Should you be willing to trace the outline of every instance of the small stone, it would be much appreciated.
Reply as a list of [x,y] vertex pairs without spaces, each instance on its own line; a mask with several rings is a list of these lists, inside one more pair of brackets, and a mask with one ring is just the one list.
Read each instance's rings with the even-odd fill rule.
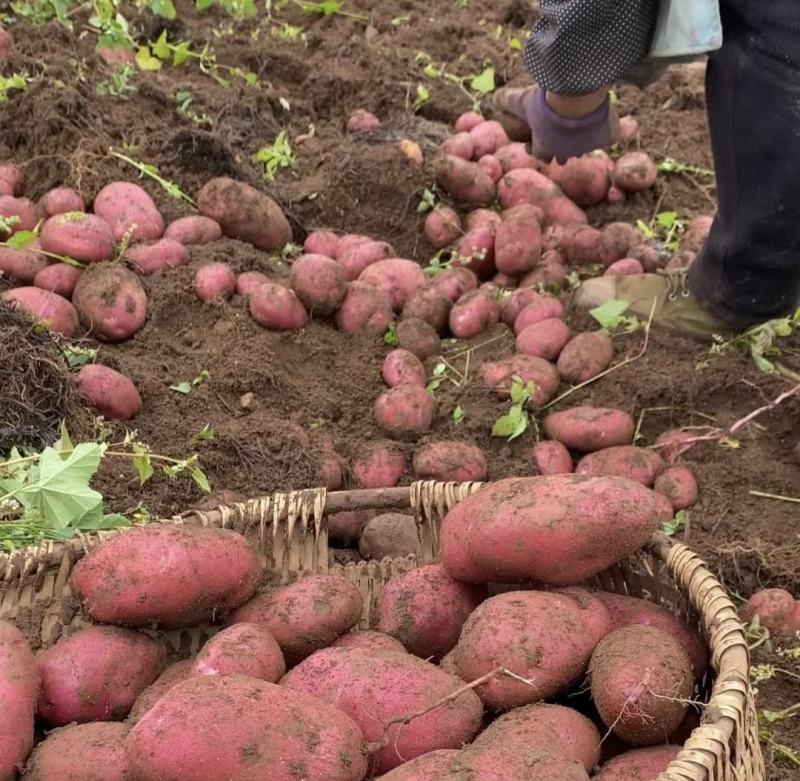
[[240,401],[240,405],[243,409],[247,410],[251,410],[255,408],[258,403],[253,392],[247,392],[241,396]]

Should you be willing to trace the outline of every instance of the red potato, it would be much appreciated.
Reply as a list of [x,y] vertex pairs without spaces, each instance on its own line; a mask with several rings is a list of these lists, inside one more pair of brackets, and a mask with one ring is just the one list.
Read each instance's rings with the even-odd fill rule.
[[432,287],[442,293],[452,303],[454,303],[467,293],[478,288],[479,281],[475,273],[469,269],[464,267],[452,267],[433,277]]
[[49,331],[70,338],[75,336],[79,327],[78,313],[72,303],[58,294],[33,286],[24,286],[8,290],[2,294],[2,300],[13,307],[21,310],[37,323],[46,323]]
[[502,273],[498,273],[489,281],[493,286],[505,290],[509,290],[517,287],[517,277],[508,275]]
[[500,181],[504,173],[503,169],[500,163],[493,154],[486,154],[479,159],[478,162],[479,167],[488,175],[495,184]]
[[205,216],[197,214],[185,216],[177,219],[167,225],[163,235],[163,239],[170,239],[184,245],[205,245],[219,240],[222,236],[222,229],[216,221]]
[[82,269],[65,263],[54,263],[43,268],[37,272],[33,280],[35,286],[62,296],[67,299],[71,298],[74,289],[82,273]]
[[653,273],[665,267],[671,258],[669,250],[655,241],[648,241],[635,247],[630,251],[629,255],[640,261],[646,273]]
[[637,119],[631,115],[627,115],[620,117],[619,122],[620,141],[624,144],[627,144],[635,139],[639,132],[639,124]]
[[683,453],[690,449],[692,446],[691,440],[697,435],[691,431],[679,429],[672,429],[663,432],[658,436],[655,442],[655,450],[668,462],[673,462]]
[[84,400],[101,415],[110,420],[130,420],[138,414],[142,406],[141,398],[133,382],[127,377],[114,369],[98,364],[86,364],[80,368],[74,378],[77,389]]
[[657,781],[660,774],[665,772],[670,764],[678,755],[682,748],[680,745],[668,745],[629,750],[604,763],[593,777],[593,781]]
[[545,748],[574,762],[580,762],[588,773],[598,764],[600,758],[601,736],[593,722],[576,710],[560,705],[538,703],[514,709],[494,721],[473,742],[472,746],[477,747],[494,742],[500,743],[505,751],[514,754],[522,754],[532,747],[538,749]]
[[613,184],[625,192],[636,192],[648,189],[654,186],[658,176],[657,169],[650,156],[643,152],[630,152],[623,155],[616,161],[612,177]]
[[506,710],[553,697],[564,691],[584,674],[595,646],[609,629],[609,618],[605,607],[596,599],[582,602],[566,594],[537,591],[511,591],[489,598],[475,609],[464,624],[455,654],[459,675],[463,680],[473,681],[501,666],[530,683],[505,676],[498,676],[474,689],[487,707],[497,710]]
[[579,475],[552,475],[528,478],[511,478],[495,483],[462,501],[445,516],[441,529],[442,563],[452,577],[467,582],[490,582],[510,583],[537,580],[556,585],[579,583],[635,551],[647,541],[659,525],[656,493],[631,480],[620,477],[587,477]]
[[706,241],[710,232],[714,218],[710,215],[699,215],[690,221],[684,234],[681,239],[680,247],[681,251],[699,253]]
[[576,474],[598,477],[603,476],[618,476],[628,478],[649,487],[653,486],[657,475],[665,465],[663,459],[654,451],[631,445],[623,445],[609,447],[590,453],[582,458],[576,465]]
[[127,724],[95,722],[64,727],[51,731],[36,748],[26,766],[21,781],[131,781],[132,770],[125,756],[123,744],[130,728]]
[[388,243],[371,239],[351,244],[346,243],[346,236],[340,242],[336,260],[344,271],[348,281],[356,280],[367,267],[379,261],[391,258],[394,254],[394,250]]
[[783,627],[778,632],[778,634],[794,639],[800,638],[800,600],[795,605],[794,609],[787,619]]
[[610,365],[613,358],[613,342],[609,336],[598,331],[580,333],[573,337],[563,349],[559,356],[557,367],[559,374],[565,381],[575,384],[579,384],[595,377],[607,369]]
[[[0,217],[5,218],[11,218],[16,221],[11,225],[11,235],[20,231],[30,231],[34,230],[38,222],[38,214],[35,204],[27,198],[19,197],[15,197],[8,195],[0,195]],[[0,231],[0,239],[5,239],[9,234],[4,231]]]
[[435,329],[428,323],[418,318],[406,318],[397,323],[396,334],[399,347],[407,350],[423,361],[430,357],[441,354],[441,340]]
[[366,132],[378,129],[381,125],[380,120],[372,113],[364,109],[357,109],[350,114],[347,121],[346,128],[348,133],[352,134]]
[[121,241],[126,234],[130,241],[145,240],[154,240],[162,237],[165,229],[165,223],[154,201],[144,189],[133,183],[120,181],[111,183],[102,188],[96,195],[93,206],[94,213],[109,224],[115,241]]
[[606,197],[607,202],[611,204],[619,204],[624,202],[626,197],[625,192],[613,184],[608,190]]
[[469,132],[470,130],[484,121],[484,117],[476,111],[467,111],[460,115],[456,120],[454,127],[456,132]]
[[[314,654],[288,673],[282,681],[282,686],[310,694],[348,714],[359,725],[366,741],[378,741],[384,736],[384,724],[401,716],[425,710],[460,688],[462,682],[433,665],[410,654],[345,648],[328,648]],[[397,723],[388,728],[388,745],[370,756],[370,770],[379,775],[417,757],[434,750],[459,747],[470,740],[480,728],[483,711],[480,701],[473,691],[466,691],[443,706],[436,707],[402,725]]]
[[221,631],[205,643],[194,661],[192,674],[209,676],[220,675],[243,675],[273,683],[277,682],[286,672],[286,666],[282,652],[276,640],[266,628],[252,623],[237,623]]
[[533,463],[539,475],[571,474],[574,470],[574,465],[571,457],[567,449],[562,443],[554,441],[540,441],[535,444],[533,450]]
[[334,316],[334,321],[338,329],[350,334],[361,330],[374,335],[381,335],[385,333],[394,317],[388,298],[384,291],[372,285],[359,281],[353,281],[348,284],[346,295],[339,309]]
[[685,271],[689,269],[697,257],[696,253],[686,250],[676,253],[664,267],[667,272],[676,272]]
[[246,242],[260,249],[268,251],[279,250],[292,240],[292,229],[277,203],[264,193],[247,184],[225,177],[218,177],[207,182],[197,195],[198,208],[201,214],[214,220],[219,224],[225,236]]
[[496,196],[496,188],[495,184],[486,172],[477,164],[450,154],[446,154],[436,160],[434,168],[437,184],[460,201],[482,205],[487,205],[493,202]]
[[452,761],[462,753],[459,749],[442,749],[435,751],[429,752],[399,766],[388,773],[380,776],[380,781],[438,781],[452,777],[449,773]]
[[472,160],[474,153],[474,142],[472,137],[469,132],[460,132],[447,139],[441,144],[440,149],[441,154],[456,157],[468,161]]
[[465,267],[473,272],[481,279],[486,279],[495,271],[494,260],[495,227],[491,224],[487,223],[470,229],[462,236],[456,248],[456,257],[453,264],[457,267]]
[[85,212],[85,204],[81,195],[73,189],[68,187],[59,187],[49,191],[39,200],[38,205],[39,210],[42,216],[46,219],[58,214],[74,212]]
[[647,600],[604,591],[598,591],[594,594],[604,603],[610,615],[613,631],[626,626],[639,625],[652,626],[673,637],[683,648],[690,660],[695,677],[702,678],[708,668],[708,650],[700,635],[684,621],[665,608]]
[[9,278],[17,283],[28,284],[32,283],[38,273],[52,264],[51,260],[45,256],[35,251],[38,246],[38,242],[33,242],[24,248],[16,249],[9,247],[0,246],[0,278],[5,277]]
[[303,693],[245,676],[195,676],[173,687],[132,729],[123,745],[136,781],[296,781],[301,778],[335,781],[361,781],[367,771],[363,748],[364,737],[355,722],[340,710]]
[[333,642],[331,647],[358,648],[367,651],[388,651],[402,653],[407,652],[400,641],[383,632],[374,630],[359,630],[355,629],[347,632],[339,637]]
[[561,443],[570,449],[585,452],[595,451],[614,446],[628,445],[633,441],[635,422],[632,416],[624,411],[608,408],[585,406],[578,406],[568,409],[552,413],[544,419],[542,426],[546,436]]
[[40,681],[36,661],[22,633],[11,623],[0,620],[0,703],[0,781],[14,781],[17,777],[17,769],[23,765],[31,750],[34,738],[34,715]]
[[[231,531],[209,528],[152,524],[145,527],[138,527],[100,543],[74,567],[71,578],[73,591],[90,617],[99,622],[108,622],[126,626],[150,626],[155,624],[169,629],[207,622],[242,605],[253,595],[262,575],[262,569],[257,557],[242,536]],[[158,577],[149,576],[155,561],[158,567]]]
[[607,156],[591,153],[584,156],[569,158],[563,166],[555,162],[550,164],[547,170],[548,175],[561,189],[566,196],[579,206],[586,207],[598,204],[604,200],[610,186],[610,173],[607,161]]
[[441,249],[454,243],[462,233],[461,221],[457,212],[448,206],[439,205],[430,211],[425,220],[424,227],[424,232],[427,239],[434,248]]
[[526,204],[522,204],[504,212],[503,221],[496,230],[494,249],[495,265],[500,272],[511,275],[518,275],[533,270],[539,262],[541,257],[542,237],[541,230],[537,217],[537,209]]
[[557,318],[549,318],[524,328],[516,337],[516,348],[519,353],[541,357],[551,361],[556,360],[561,351],[572,336],[570,328],[561,320]]
[[563,264],[551,262],[547,263],[542,262],[539,266],[520,280],[519,287],[533,287],[558,292],[566,287],[567,277]]
[[602,639],[592,654],[589,672],[593,700],[604,723],[612,733],[634,746],[645,746],[666,742],[680,724],[687,712],[689,699],[694,691],[690,660],[678,641],[660,630],[650,626],[632,625],[615,630]]
[[476,208],[467,215],[466,222],[466,228],[470,231],[480,227],[489,227],[495,230],[502,223],[502,217],[498,212],[485,208]]
[[386,558],[400,558],[419,553],[420,543],[414,516],[397,513],[384,513],[371,518],[362,531],[358,546],[360,555],[363,559],[380,561]]
[[262,285],[270,282],[269,278],[261,272],[257,271],[247,271],[239,274],[236,278],[235,292],[239,295],[248,296],[252,294],[256,289]]
[[[21,195],[24,189],[24,173],[20,167],[12,163],[4,163],[0,165],[0,195],[10,195],[17,196]],[[3,31],[9,41],[10,37],[6,31]],[[0,48],[2,44],[0,41]]]
[[610,252],[620,258],[626,258],[630,250],[643,244],[645,239],[642,233],[635,227],[628,223],[620,222],[606,224],[602,230],[605,244],[610,248]]
[[382,376],[386,384],[391,388],[404,385],[414,385],[424,388],[427,384],[427,377],[424,366],[418,357],[407,349],[397,348],[388,353],[384,361],[382,369]]
[[542,299],[542,295],[537,291],[530,288],[522,288],[522,287],[505,298],[502,305],[501,318],[504,323],[510,327],[513,327],[515,321],[523,309],[532,303],[538,302]]
[[509,399],[511,385],[514,378],[518,377],[524,385],[533,382],[534,386],[530,404],[535,408],[539,408],[548,402],[553,396],[559,385],[559,375],[554,366],[547,361],[538,357],[518,354],[512,357],[493,362],[484,362],[480,368],[480,375],[483,383],[493,390],[500,399]]
[[140,693],[157,678],[166,665],[165,650],[161,643],[143,634],[131,630],[108,626],[93,626],[74,633],[38,655],[37,664],[41,679],[41,688],[37,704],[37,716],[50,726],[62,726],[72,722],[111,721],[124,719]]
[[604,276],[627,275],[641,274],[645,272],[640,261],[634,258],[623,258],[612,263],[604,272]]
[[474,157],[479,159],[487,155],[493,154],[496,150],[508,144],[510,141],[502,125],[497,120],[487,120],[476,125],[468,131],[473,141],[474,153]]
[[132,272],[124,268],[107,264],[95,264],[83,272],[74,289],[72,300],[81,320],[89,329],[91,334],[100,341],[111,342],[123,341],[135,335],[144,325],[146,318],[147,297],[137,276]]
[[388,258],[374,263],[365,269],[359,277],[359,281],[369,284],[385,293],[394,311],[400,313],[405,305],[416,293],[427,288],[429,284],[427,277],[419,265],[413,261],[400,258]]
[[525,330],[531,326],[546,320],[561,318],[564,314],[564,306],[556,297],[540,294],[537,300],[533,300],[525,306],[514,321],[514,332],[518,336]]
[[304,242],[303,247],[305,252],[309,254],[319,254],[336,259],[340,240],[338,235],[332,231],[324,230],[310,232]]
[[566,262],[573,265],[593,265],[599,263],[607,267],[621,258],[616,253],[614,244],[600,231],[590,226],[575,223],[552,229],[558,241],[558,247]]
[[441,482],[457,482],[482,481],[486,479],[488,473],[486,459],[482,450],[476,444],[460,441],[434,441],[421,446],[414,454],[412,463],[415,477],[420,480],[435,480]]
[[672,466],[661,472],[655,480],[654,489],[668,498],[674,510],[679,511],[689,508],[697,501],[698,489],[694,475],[687,466]]
[[209,262],[199,267],[195,274],[194,286],[197,297],[204,301],[210,301],[215,299],[228,298],[233,295],[236,287],[236,276],[228,264],[220,262]]
[[485,742],[478,745],[469,746],[451,761],[449,768],[453,774],[447,778],[467,778],[471,781],[494,781],[498,779],[525,779],[534,778],[538,781],[588,781],[588,775],[579,763],[570,761],[552,752],[549,747],[528,746],[522,753],[511,752],[506,749],[503,740]]
[[778,588],[768,588],[755,592],[739,611],[742,621],[750,623],[757,615],[761,625],[773,632],[780,632],[788,622],[795,608],[795,600],[788,591]]
[[396,438],[412,438],[429,430],[432,424],[436,409],[435,399],[422,387],[408,384],[404,384],[392,388],[381,394],[375,402],[374,411],[376,422],[389,436]]
[[138,244],[128,248],[125,253],[125,257],[140,274],[147,275],[184,265],[189,262],[189,254],[184,244],[169,238],[162,238],[154,242]]
[[312,315],[316,314],[324,316],[332,314],[341,304],[347,292],[347,277],[343,268],[334,260],[322,255],[305,254],[296,259],[292,265],[290,283],[297,297]]
[[545,226],[551,226],[579,224],[584,224],[588,222],[588,218],[585,212],[573,202],[565,196],[561,195],[556,195],[546,200],[541,204],[544,214],[544,219],[542,224]]
[[407,651],[424,659],[440,659],[456,646],[464,623],[472,612],[487,596],[486,587],[461,583],[449,577],[440,564],[430,564],[391,578],[379,597],[377,629],[399,640]]
[[497,188],[498,199],[503,209],[508,209],[521,204],[527,204],[544,208],[546,202],[560,194],[558,186],[541,173],[531,168],[512,169],[500,181]]
[[126,720],[130,724],[135,724],[172,688],[183,681],[194,675],[194,659],[186,659],[169,665],[153,683],[143,690],[136,699]]
[[438,289],[433,286],[416,294],[405,306],[402,313],[402,319],[419,319],[430,325],[435,331],[439,332],[447,325],[452,302]]
[[479,289],[468,293],[461,297],[452,307],[449,318],[449,327],[453,336],[459,339],[471,339],[479,335],[498,322],[500,318],[500,307],[496,298],[487,291]]
[[540,165],[539,161],[529,153],[526,143],[510,143],[496,150],[495,157],[500,163],[504,173],[507,173],[515,169],[528,168],[538,169]]
[[307,321],[307,312],[292,290],[275,283],[268,282],[258,286],[249,296],[249,310],[251,315],[256,322],[269,330],[280,331],[285,331],[303,328]]
[[284,654],[287,665],[291,666],[322,648],[329,646],[335,639],[354,627],[359,621],[362,614],[363,604],[360,592],[349,580],[339,575],[310,575],[286,586],[268,590],[259,594],[231,614],[228,623],[234,625],[244,622],[258,625],[267,629],[273,636]]
[[383,488],[396,486],[405,472],[405,457],[402,451],[395,443],[384,440],[378,440],[361,445],[352,462],[351,469],[357,485],[361,488]]
[[317,478],[318,483],[331,491],[342,489],[344,481],[344,471],[346,467],[346,462],[336,451],[333,442],[327,437],[318,438],[318,453],[319,451]]

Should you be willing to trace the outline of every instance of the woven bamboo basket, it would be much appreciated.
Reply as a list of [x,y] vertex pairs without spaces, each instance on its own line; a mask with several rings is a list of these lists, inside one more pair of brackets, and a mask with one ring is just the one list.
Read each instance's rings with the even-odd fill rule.
[[[289,583],[305,575],[324,572],[344,575],[358,587],[365,601],[361,627],[373,626],[377,599],[390,577],[438,559],[440,519],[458,502],[480,488],[480,484],[418,482],[407,488],[333,492],[317,489],[280,493],[207,512],[191,511],[158,523],[190,524],[232,529],[247,537],[262,556],[268,583]],[[767,781],[758,739],[757,715],[749,680],[749,654],[743,628],[732,602],[705,564],[687,547],[658,534],[643,550],[594,577],[592,584],[619,593],[646,598],[666,607],[699,629],[711,650],[711,671],[697,687],[696,697],[704,703],[701,722],[684,745],[682,752],[656,781]],[[102,540],[126,530],[117,530],[84,536],[65,542],[49,542],[0,556],[0,618],[17,624],[34,648],[46,647],[85,624],[69,588],[69,575],[75,563]],[[339,511],[363,509],[414,512],[420,545],[415,556],[343,565],[335,563],[328,547],[327,515]],[[217,629],[210,625],[167,633],[166,638],[176,656],[189,656]]]

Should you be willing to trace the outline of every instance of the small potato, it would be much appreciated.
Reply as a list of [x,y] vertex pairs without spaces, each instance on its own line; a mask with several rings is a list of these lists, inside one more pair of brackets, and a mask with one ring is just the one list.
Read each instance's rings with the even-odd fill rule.
[[384,440],[378,440],[362,445],[357,452],[351,464],[352,472],[357,484],[361,488],[375,488],[394,487],[399,482],[405,471],[405,457],[402,451],[395,443]]
[[602,230],[605,243],[610,247],[613,254],[620,258],[626,258],[631,249],[644,243],[645,239],[644,235],[635,227],[629,223],[621,222],[607,223]]
[[94,213],[109,224],[115,241],[121,241],[126,233],[131,241],[159,239],[163,235],[165,227],[164,221],[155,203],[146,191],[138,185],[128,182],[112,182],[101,189],[96,195],[93,206]]
[[624,445],[610,447],[593,452],[585,456],[577,463],[576,474],[595,476],[615,476],[626,477],[649,487],[653,486],[656,476],[665,465],[663,459],[654,451],[631,445]]
[[480,447],[472,443],[460,441],[435,441],[423,445],[413,455],[413,470],[417,480],[435,480],[441,482],[455,482],[482,481],[486,479],[488,470],[485,456]]
[[672,463],[683,453],[689,450],[692,446],[691,440],[696,436],[693,432],[681,429],[673,429],[662,432],[657,438],[655,442],[656,448],[654,448],[667,462]]
[[519,275],[533,270],[541,259],[542,237],[541,230],[537,216],[537,209],[526,204],[522,204],[504,212],[503,221],[497,229],[495,237],[495,265],[500,272],[511,275]]
[[379,396],[375,403],[374,412],[377,423],[389,436],[396,438],[412,438],[430,429],[435,414],[436,404],[433,398],[424,387],[408,384],[404,384],[392,388]]
[[683,746],[667,744],[625,751],[604,763],[593,777],[593,781],[656,781],[660,774],[664,773],[670,764],[678,755]]
[[[35,204],[27,198],[15,197],[8,195],[0,195],[0,217],[16,220],[11,226],[11,234],[23,231],[33,231],[38,223],[38,216]],[[10,235],[0,230],[0,239],[5,239]]]
[[559,374],[565,381],[575,384],[579,384],[595,377],[609,367],[613,358],[613,343],[609,335],[599,332],[581,332],[570,340],[560,353],[557,365]]
[[558,249],[563,255],[567,263],[574,265],[593,265],[599,263],[607,267],[621,258],[616,253],[614,244],[600,231],[588,225],[574,224],[551,228],[553,235],[558,237]]
[[236,278],[236,284],[235,291],[237,295],[247,296],[251,295],[257,288],[266,283],[270,282],[269,278],[261,272],[257,271],[247,271],[239,274]]
[[415,385],[424,388],[427,384],[427,377],[424,366],[420,360],[415,354],[404,348],[396,348],[388,353],[384,361],[382,369],[382,376],[386,384],[391,388],[403,385]]
[[358,109],[351,113],[347,120],[346,129],[347,133],[352,134],[366,132],[377,129],[381,126],[381,122],[375,115],[364,109]]
[[518,336],[525,330],[531,326],[546,320],[557,319],[561,318],[564,314],[564,308],[562,303],[556,298],[552,296],[540,294],[538,299],[532,301],[525,306],[514,321],[514,332]]
[[504,323],[510,327],[513,327],[515,320],[523,309],[530,304],[540,301],[542,297],[541,293],[533,289],[521,287],[505,298],[502,305],[501,318]]
[[514,377],[519,377],[523,384],[534,383],[534,388],[530,403],[535,408],[541,407],[551,399],[558,387],[560,379],[556,368],[549,362],[541,358],[521,354],[494,362],[484,362],[480,368],[480,373],[483,383],[493,390],[500,399],[509,399],[511,385]]
[[407,302],[411,300],[419,291],[426,289],[429,285],[428,279],[419,265],[413,261],[400,258],[388,258],[374,263],[365,269],[359,277],[359,281],[372,285],[385,293],[394,311],[400,313]]
[[445,154],[436,161],[434,169],[437,183],[446,191],[461,201],[483,205],[487,205],[495,201],[496,191],[495,184],[486,172],[477,164],[450,154]]
[[739,611],[742,621],[750,623],[757,615],[761,625],[774,632],[782,630],[795,609],[795,600],[788,591],[778,588],[770,588],[760,590],[754,593],[747,602]]
[[570,449],[585,452],[595,451],[614,446],[628,445],[633,441],[635,422],[631,415],[621,410],[607,408],[586,406],[578,406],[568,409],[552,413],[543,420],[542,426],[546,436],[561,443]]
[[277,682],[286,672],[286,667],[283,654],[276,640],[267,629],[256,624],[242,622],[234,624],[221,631],[205,643],[194,661],[192,671],[195,675],[244,675],[273,683]]
[[69,338],[74,337],[79,329],[78,313],[72,303],[58,294],[33,286],[25,286],[8,290],[2,294],[2,300],[13,307],[21,309],[33,320],[38,323],[46,323],[50,331]]
[[357,280],[366,268],[379,261],[391,258],[394,254],[393,248],[386,242],[369,239],[349,245],[346,241],[347,237],[341,238],[336,259],[344,271],[347,281]]
[[14,249],[10,247],[0,246],[0,276],[8,278],[17,283],[28,284],[32,283],[38,273],[52,264],[52,260],[35,250],[40,246],[35,241],[21,249]]
[[194,675],[193,668],[195,659],[186,659],[169,665],[154,682],[141,692],[134,703],[126,721],[130,724],[135,724],[172,688],[183,681]]
[[626,115],[619,118],[620,141],[624,144],[629,143],[635,139],[639,132],[639,121],[632,115]]
[[479,335],[498,322],[500,318],[500,307],[496,298],[484,290],[474,290],[461,297],[452,307],[449,318],[450,331],[457,339],[471,339]]
[[687,466],[672,466],[661,472],[655,481],[654,489],[669,499],[675,512],[692,506],[697,501],[698,489],[694,475]]
[[640,261],[634,258],[623,258],[612,263],[604,272],[604,276],[627,275],[641,274],[645,272]]
[[249,298],[249,310],[254,320],[267,329],[277,331],[285,331],[303,328],[307,321],[307,314],[302,304],[291,290],[278,284],[268,282],[257,287],[251,294]]
[[146,276],[154,273],[187,264],[190,258],[185,245],[173,239],[165,237],[154,242],[137,244],[127,249],[124,257],[132,264],[136,271]]
[[39,210],[42,216],[46,219],[55,215],[72,212],[81,212],[85,211],[85,204],[80,194],[72,188],[66,187],[59,187],[49,191],[39,200],[38,205]]
[[342,488],[344,480],[343,472],[346,467],[346,463],[336,451],[333,443],[328,437],[322,437],[317,439],[319,454],[317,476],[318,484],[324,486],[331,492]]
[[329,539],[352,549],[354,542],[356,546],[363,530],[367,524],[378,512],[363,509],[362,511],[345,511],[332,514],[328,516],[328,531]]
[[68,264],[59,262],[42,268],[36,275],[33,281],[34,286],[44,289],[70,299],[80,277],[82,273],[82,269]]
[[484,117],[476,111],[467,111],[458,117],[455,123],[454,128],[457,133],[464,132],[469,132],[470,130],[484,121]]
[[430,244],[437,249],[441,249],[454,243],[462,233],[461,221],[457,212],[448,206],[438,205],[426,216],[424,227],[424,233]]
[[419,552],[419,540],[415,520],[413,516],[396,513],[388,513],[379,515],[369,521],[362,532],[359,543],[359,554],[366,559],[381,560],[385,558],[394,558],[403,557]]
[[194,283],[196,295],[203,301],[210,301],[216,299],[228,298],[233,295],[236,287],[236,276],[228,264],[220,262],[209,262],[199,267],[196,272]]
[[540,165],[539,161],[529,153],[526,143],[510,143],[496,150],[494,154],[496,158],[500,163],[504,173],[507,173],[515,169],[528,168],[538,169]]
[[624,202],[626,198],[625,192],[615,185],[610,186],[606,195],[606,199],[609,204],[620,204]]
[[434,286],[417,293],[405,306],[402,313],[402,319],[419,319],[430,325],[436,332],[440,332],[447,324],[452,302]]
[[559,188],[543,174],[531,168],[513,169],[502,178],[497,187],[498,200],[503,209],[508,209],[521,204],[526,204],[543,207],[546,202],[552,198],[559,195]]
[[384,588],[378,600],[378,613],[377,628],[400,641],[408,652],[425,659],[432,657],[436,660],[440,659],[456,646],[463,625],[471,613],[487,596],[486,586],[461,583],[450,578],[439,563],[418,568],[391,578]]
[[346,295],[334,317],[334,321],[338,329],[347,333],[353,333],[361,330],[374,335],[381,335],[385,333],[394,317],[387,294],[382,290],[370,284],[358,280],[348,283]]
[[107,264],[95,264],[83,272],[75,287],[73,294],[73,302],[80,317],[95,338],[108,342],[119,342],[130,338],[142,328],[146,319],[147,297],[137,276],[132,272],[124,268]]
[[427,358],[441,354],[441,340],[435,329],[428,323],[418,318],[404,318],[397,324],[396,333],[399,347],[407,350],[423,361]]
[[473,271],[463,267],[453,267],[441,273],[434,276],[432,286],[441,293],[453,303],[458,300],[469,291],[478,289],[479,280]]
[[495,269],[494,261],[495,227],[490,222],[469,229],[457,243],[455,259],[453,262],[456,267],[465,267],[472,271],[481,279],[486,279],[494,273]]
[[184,216],[175,220],[166,227],[163,238],[179,242],[183,245],[205,245],[219,240],[222,236],[222,229],[216,221],[200,214]]
[[322,230],[310,232],[304,242],[303,246],[305,253],[324,255],[331,258],[336,258],[340,239],[338,235],[332,231]]
[[569,327],[561,320],[557,318],[550,318],[535,323],[520,331],[516,339],[516,348],[519,353],[541,357],[551,361],[555,361],[563,348],[571,337],[572,333]]
[[381,631],[371,630],[359,630],[355,629],[347,632],[339,637],[333,642],[331,647],[358,648],[365,650],[378,650],[404,653],[406,650],[401,642],[388,634]]
[[562,443],[555,441],[539,441],[533,447],[533,463],[539,475],[569,474],[574,471],[574,465],[571,457],[567,449]]
[[[8,195],[17,196],[21,195],[24,189],[24,173],[20,167],[12,163],[0,164],[0,195]],[[4,30],[0,35],[4,34],[6,42],[10,41],[10,35]],[[0,50],[2,53],[2,42],[0,42]],[[1,60],[2,54],[0,54]]]
[[120,372],[99,364],[86,364],[80,368],[75,377],[75,383],[80,394],[92,408],[109,420],[130,420],[138,414],[142,406],[141,398],[133,382]]
[[604,156],[591,153],[580,157],[573,157],[567,160],[565,164],[551,163],[548,169],[548,175],[561,189],[566,196],[579,206],[586,207],[601,203],[605,198],[610,185],[610,173],[607,161]]
[[526,275],[520,280],[519,287],[543,288],[543,289],[558,292],[566,288],[567,278],[566,272],[563,264],[553,262],[547,263],[543,262],[535,269]]
[[509,140],[508,136],[502,125],[497,120],[488,120],[474,126],[469,132],[473,141],[474,157],[479,159],[486,155],[492,154],[498,149],[508,144]]
[[343,268],[334,260],[322,255],[305,254],[296,259],[292,264],[290,282],[295,294],[312,316],[315,314],[323,316],[332,314],[341,304],[347,292],[347,277]]
[[460,132],[445,140],[440,147],[440,151],[443,155],[452,156],[468,161],[472,160],[474,153],[474,142],[469,132]]
[[501,179],[504,173],[502,166],[495,156],[492,154],[486,154],[479,159],[478,162],[479,167],[488,175],[495,184]]
[[274,637],[284,654],[287,666],[291,666],[322,648],[329,646],[337,637],[354,627],[361,618],[363,605],[360,591],[342,575],[309,575],[289,585],[269,590],[259,594],[237,610],[230,617],[228,623],[230,627],[245,622],[265,627]]
[[616,162],[612,176],[613,184],[626,192],[636,192],[648,189],[654,186],[658,176],[657,169],[650,156],[643,152],[630,152],[621,156]]

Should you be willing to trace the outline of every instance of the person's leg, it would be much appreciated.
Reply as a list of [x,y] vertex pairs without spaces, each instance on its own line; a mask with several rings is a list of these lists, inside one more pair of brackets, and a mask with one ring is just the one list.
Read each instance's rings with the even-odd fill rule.
[[771,0],[767,3],[750,0],[722,0],[724,43],[722,49],[710,58],[707,74],[707,101],[717,183],[718,213],[705,247],[689,271],[689,289],[711,313],[738,329],[791,313],[800,303],[800,0]]

